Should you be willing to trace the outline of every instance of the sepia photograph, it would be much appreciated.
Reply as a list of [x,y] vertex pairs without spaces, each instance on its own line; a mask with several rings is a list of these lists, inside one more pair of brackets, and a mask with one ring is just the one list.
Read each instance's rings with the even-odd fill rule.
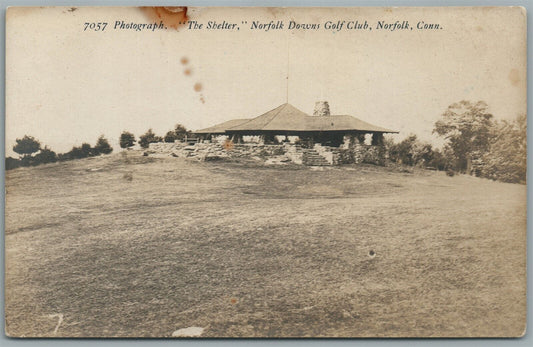
[[526,329],[527,121],[527,15],[524,7],[8,7],[6,14],[5,213],[5,335],[18,338],[453,338],[523,337]]

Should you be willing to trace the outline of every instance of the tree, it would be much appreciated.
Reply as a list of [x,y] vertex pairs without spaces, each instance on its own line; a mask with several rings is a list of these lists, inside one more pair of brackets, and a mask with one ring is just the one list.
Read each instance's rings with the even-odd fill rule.
[[464,100],[450,105],[446,111],[442,114],[442,118],[436,122],[433,132],[446,139],[447,143],[453,154],[455,169],[462,172],[469,171],[471,166],[472,160],[478,158],[488,151],[490,143],[491,131],[493,124],[492,120],[493,116],[488,111],[488,106],[485,102],[481,101],[474,103]]
[[483,164],[481,176],[506,182],[521,183],[526,183],[527,161],[527,116],[524,114],[511,121],[504,120],[500,122],[496,122],[490,144],[490,151],[484,154],[482,158]]
[[108,141],[104,136],[105,135],[101,135],[98,139],[96,144],[94,148],[97,153],[108,154],[112,152],[113,150]]
[[120,141],[119,139],[121,149],[122,148],[128,148],[133,146],[135,142],[136,142],[135,137],[132,133],[125,131],[123,131],[120,137]]
[[150,143],[161,142],[164,140],[160,137],[155,135],[151,128],[147,131],[147,132],[139,137],[139,144],[140,144],[142,148],[148,148]]
[[413,160],[416,165],[426,166],[433,160],[435,156],[435,152],[431,144],[422,142],[417,140],[413,145],[411,150]]
[[186,127],[180,124],[176,124],[174,130],[172,130],[168,131],[164,137],[164,141],[169,143],[173,142],[177,140],[182,140],[192,135],[192,132],[188,130],[187,129]]
[[402,164],[414,166],[415,162],[413,156],[413,147],[417,140],[417,135],[412,134],[399,143],[395,144],[395,143],[389,144],[389,158],[394,161]]
[[22,139],[16,139],[16,145],[13,146],[13,151],[17,153],[22,157],[28,157],[32,154],[40,150],[41,149],[41,145],[39,141],[34,138],[35,137],[25,135]]
[[417,135],[411,134],[399,143],[395,143],[392,139],[385,139],[385,145],[388,150],[389,155],[389,159],[395,162],[400,163],[405,165],[427,167],[434,168],[440,170],[444,170],[447,168],[445,155],[428,143],[418,140]]
[[438,149],[434,149],[431,156],[431,159],[427,162],[428,166],[436,169],[442,171],[446,170],[450,167],[449,162],[450,162],[449,149],[448,151],[446,146],[442,151]]
[[189,129],[188,131],[187,128],[181,124],[176,124],[174,132],[175,132],[176,138],[176,139],[181,140],[185,139],[185,137],[189,137],[193,134],[192,133]]
[[172,131],[168,131],[166,135],[164,137],[164,141],[168,143],[171,143],[178,139],[175,132],[175,131],[170,130]]

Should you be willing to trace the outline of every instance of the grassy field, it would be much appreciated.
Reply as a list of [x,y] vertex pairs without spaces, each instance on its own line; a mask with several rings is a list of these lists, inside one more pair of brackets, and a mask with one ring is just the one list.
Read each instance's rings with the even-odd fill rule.
[[526,187],[463,176],[449,177],[440,172],[403,172],[397,169],[363,165],[319,170],[294,166],[263,166],[251,163],[199,163],[176,158],[144,158],[137,152],[122,154],[13,170],[6,173],[6,330],[10,336],[165,337],[184,327],[204,327],[203,337],[228,336],[264,337],[347,336],[518,336],[524,332],[526,311]]

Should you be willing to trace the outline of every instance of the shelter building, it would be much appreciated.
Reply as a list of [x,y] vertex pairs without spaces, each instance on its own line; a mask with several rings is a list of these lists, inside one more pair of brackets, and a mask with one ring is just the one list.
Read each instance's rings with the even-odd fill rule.
[[243,143],[243,136],[259,136],[264,143],[274,143],[277,136],[285,136],[286,142],[289,136],[298,136],[303,145],[310,147],[317,143],[325,146],[338,147],[344,143],[363,143],[366,134],[372,135],[372,145],[382,145],[384,133],[399,133],[396,131],[371,124],[349,115],[330,115],[328,102],[322,101],[316,103],[313,117],[287,103],[281,105],[261,115],[251,119],[236,119],[194,132],[200,136],[209,137],[216,135],[227,135],[236,143]]

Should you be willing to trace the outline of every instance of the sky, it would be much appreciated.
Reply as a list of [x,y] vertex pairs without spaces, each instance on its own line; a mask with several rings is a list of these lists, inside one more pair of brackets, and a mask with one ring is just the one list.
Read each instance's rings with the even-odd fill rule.
[[[202,30],[189,30],[185,27],[153,31],[113,30],[116,20],[128,23],[153,23],[140,8],[109,8],[25,8],[10,8],[7,15],[6,44],[6,155],[11,155],[15,139],[30,134],[57,152],[64,152],[83,142],[94,144],[102,133],[117,150],[120,132],[127,130],[138,136],[150,129],[162,136],[179,122],[193,131],[232,119],[258,116],[286,102],[312,115],[315,101],[328,100],[332,114],[349,114],[376,125],[399,131],[394,137],[397,141],[411,134],[437,145],[443,142],[431,133],[435,123],[450,104],[461,100],[486,101],[495,119],[511,119],[526,112],[526,15],[518,8],[361,8],[343,9],[189,8],[189,19],[205,24]],[[324,22],[367,21],[372,28],[380,21],[390,23],[408,21],[413,30],[325,30]],[[286,24],[283,30],[250,30],[252,21],[266,23],[279,20]],[[216,30],[204,29],[209,21],[236,23],[240,30]],[[320,30],[290,30],[286,27],[291,20],[298,23],[319,23]],[[84,30],[84,23],[109,22],[106,31]],[[439,24],[439,30],[417,30],[416,23],[421,22]]]

